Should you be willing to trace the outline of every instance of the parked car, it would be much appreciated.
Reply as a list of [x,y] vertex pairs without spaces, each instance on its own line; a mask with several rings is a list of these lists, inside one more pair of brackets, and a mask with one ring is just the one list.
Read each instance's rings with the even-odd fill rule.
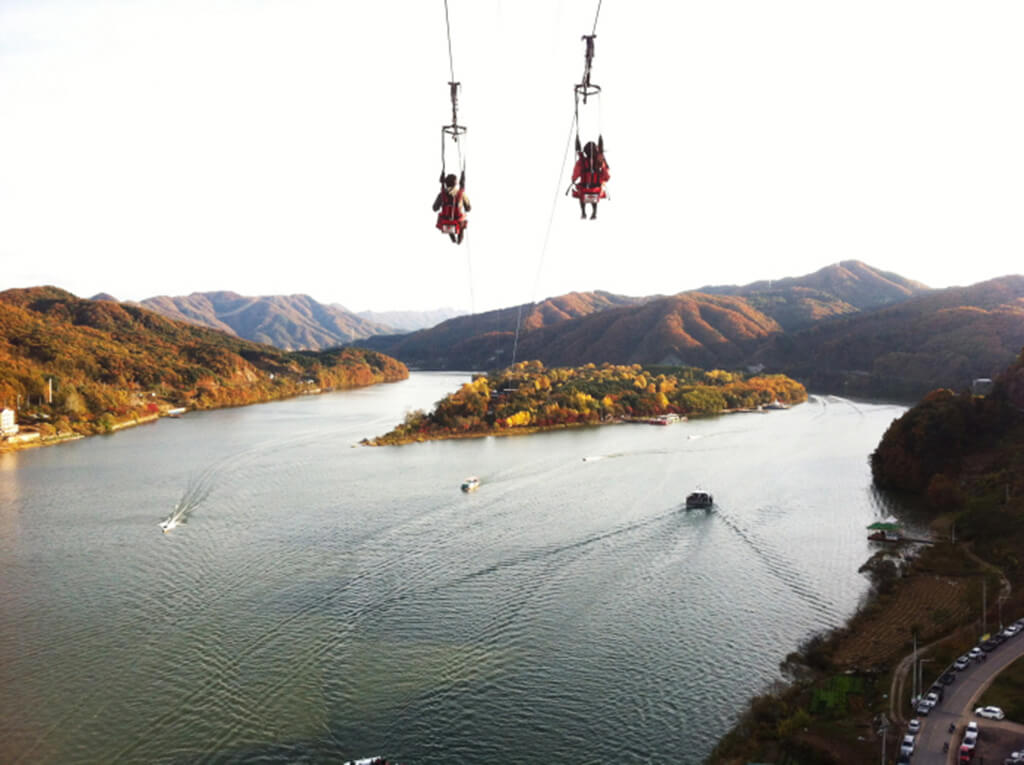
[[975,660],[979,659],[983,655],[983,651],[978,647],[974,647],[969,651],[968,656],[970,659]]
[[940,684],[935,684],[929,689],[928,698],[935,694],[936,699],[936,703],[941,702],[944,696],[945,687]]
[[918,703],[915,710],[918,715],[927,716],[930,712],[934,705],[926,699],[921,699]]
[[920,731],[921,725],[920,720],[914,718],[909,721],[907,728],[908,732],[915,735]]
[[939,679],[939,683],[945,685],[949,685],[956,681],[956,674],[952,672],[947,672],[942,675]]
[[1001,708],[994,706],[987,706],[983,707],[979,707],[975,709],[975,715],[986,719],[1001,720],[1006,716]]
[[901,742],[900,751],[901,754],[905,753],[909,755],[913,754],[915,743],[915,739],[914,735],[906,734]]
[[972,748],[976,748],[978,736],[976,732],[968,732],[964,734],[962,742],[962,746],[966,746]]
[[966,725],[965,729],[965,733],[972,733],[976,735],[980,735],[980,730],[977,722],[971,721]]
[[966,763],[970,763],[973,759],[974,755],[974,749],[970,747],[961,745],[959,752],[959,762],[962,765]]
[[925,700],[930,703],[932,707],[937,706],[941,699],[939,694],[935,691],[931,691],[926,695]]
[[957,671],[961,671],[967,668],[970,664],[970,656],[965,655],[958,658],[955,662],[953,666]]
[[991,639],[987,640],[980,644],[980,647],[983,652],[988,653],[994,650],[998,645],[998,643]]

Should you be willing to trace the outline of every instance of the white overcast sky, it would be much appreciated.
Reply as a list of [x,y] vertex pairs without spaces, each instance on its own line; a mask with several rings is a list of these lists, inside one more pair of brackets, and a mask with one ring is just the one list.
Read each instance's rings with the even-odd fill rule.
[[355,310],[426,309],[447,306],[483,311],[581,289],[643,295],[804,274],[849,257],[940,287],[1024,272],[1024,2],[916,0],[715,0],[666,2],[602,0],[592,81],[604,87],[600,103],[587,109],[585,133],[603,130],[613,177],[596,222],[580,221],[575,201],[564,196],[571,163],[562,165],[584,56],[580,36],[592,30],[597,0],[449,0],[455,74],[462,83],[460,121],[467,125],[468,191],[474,205],[466,243],[457,248],[433,228],[442,125],[450,120],[448,55],[443,0],[0,0],[0,288],[54,284],[86,297],[104,290],[123,300],[223,289],[251,295],[301,293]]

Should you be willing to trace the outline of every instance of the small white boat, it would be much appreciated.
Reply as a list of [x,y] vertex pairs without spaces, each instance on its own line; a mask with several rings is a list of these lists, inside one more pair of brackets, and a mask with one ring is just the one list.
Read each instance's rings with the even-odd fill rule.
[[777,399],[776,400],[768,404],[763,405],[763,408],[767,410],[785,410],[790,407]]
[[474,491],[479,488],[480,482],[479,478],[472,476],[465,479],[461,485],[461,490],[466,493]]
[[713,495],[704,491],[696,491],[689,494],[686,498],[686,509],[711,509],[713,505]]
[[177,520],[171,519],[166,519],[158,524],[159,526],[165,534],[175,528],[178,524]]

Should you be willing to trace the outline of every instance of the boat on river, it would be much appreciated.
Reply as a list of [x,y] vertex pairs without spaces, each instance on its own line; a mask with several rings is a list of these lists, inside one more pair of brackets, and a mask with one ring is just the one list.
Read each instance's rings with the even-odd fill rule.
[[480,482],[479,478],[475,476],[471,476],[466,478],[461,485],[461,490],[466,493],[474,491],[479,488]]
[[714,500],[713,495],[707,492],[698,490],[691,493],[686,497],[686,509],[704,509],[708,510],[712,508]]

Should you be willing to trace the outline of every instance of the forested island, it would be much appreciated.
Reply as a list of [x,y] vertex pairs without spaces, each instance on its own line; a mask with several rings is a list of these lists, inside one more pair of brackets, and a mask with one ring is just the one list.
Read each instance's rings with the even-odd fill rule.
[[431,413],[418,410],[409,413],[403,422],[389,433],[363,442],[368,445],[394,445],[438,439],[522,433],[585,425],[593,425],[668,414],[687,416],[716,414],[731,410],[753,409],[776,401],[792,405],[806,400],[806,391],[800,383],[782,375],[747,376],[741,373],[718,370],[706,371],[694,368],[611,364],[548,368],[538,361],[523,361],[494,373],[477,375],[458,391],[442,399]]
[[20,433],[0,446],[33,440],[43,442],[81,435],[111,432],[125,425],[150,420],[177,408],[204,409],[255,403],[326,390],[358,387],[408,378],[407,366],[378,352],[355,348],[289,352],[182,322],[170,320],[143,308],[106,301],[81,299],[54,286],[0,291],[0,405],[16,411]]

